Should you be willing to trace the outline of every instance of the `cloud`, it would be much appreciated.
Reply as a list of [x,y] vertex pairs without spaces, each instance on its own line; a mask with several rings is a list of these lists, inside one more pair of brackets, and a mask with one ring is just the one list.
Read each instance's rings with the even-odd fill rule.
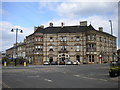
[[60,3],[54,2],[40,2],[39,4],[40,8],[46,8],[50,10],[55,11],[59,16],[63,17],[72,18],[79,17],[83,17],[95,15],[107,15],[112,14],[116,11],[118,6],[116,5],[119,3],[115,2],[58,2]]
[[4,22],[0,22],[0,26],[3,28],[0,28],[0,32],[2,32],[2,34],[0,38],[3,39],[1,41],[3,42],[0,42],[1,47],[2,45],[2,50],[0,47],[0,51],[4,51],[12,46],[13,46],[13,45],[15,42],[15,32],[11,32],[11,29],[14,28],[18,28],[23,30],[23,33],[18,33],[18,42],[22,42],[24,40],[25,36],[29,35],[29,34],[33,33],[34,29],[33,31],[33,28],[26,28],[16,25],[14,25],[8,22],[2,21]]

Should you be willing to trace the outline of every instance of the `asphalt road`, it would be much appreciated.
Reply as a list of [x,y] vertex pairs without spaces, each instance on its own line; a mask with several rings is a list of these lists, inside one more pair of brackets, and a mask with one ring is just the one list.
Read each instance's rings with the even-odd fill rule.
[[36,65],[24,67],[3,67],[2,70],[2,84],[3,88],[118,88],[118,77],[111,78],[108,74],[109,66],[108,64],[84,64],[80,65],[50,65],[46,66],[42,65]]

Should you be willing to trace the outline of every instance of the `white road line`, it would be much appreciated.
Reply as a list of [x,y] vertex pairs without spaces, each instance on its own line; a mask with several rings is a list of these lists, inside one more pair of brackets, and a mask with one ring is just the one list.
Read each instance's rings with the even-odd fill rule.
[[76,77],[80,77],[80,75],[73,75]]
[[[94,80],[99,80],[103,81],[107,81],[109,80],[103,79],[98,79],[89,77],[83,76],[80,78],[84,78]],[[73,75],[76,77],[80,77],[80,75]]]
[[35,76],[26,76],[29,77],[39,77],[39,75]]
[[66,74],[66,72],[62,72],[65,74]]
[[86,78],[89,79],[89,77],[84,77],[86,76],[82,77],[82,78]]
[[44,80],[50,82],[54,82],[52,80],[48,79],[45,78]]
[[104,79],[99,79],[99,80],[104,81],[109,81]]

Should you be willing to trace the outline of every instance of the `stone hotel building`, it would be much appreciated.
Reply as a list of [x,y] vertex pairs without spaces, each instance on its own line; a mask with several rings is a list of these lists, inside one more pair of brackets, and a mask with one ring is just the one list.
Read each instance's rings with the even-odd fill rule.
[[[117,53],[116,44],[116,37],[105,32],[104,32],[102,27],[99,27],[97,31],[91,24],[89,25],[87,25],[87,21],[82,21],[81,20],[80,25],[72,26],[64,26],[64,24],[62,22],[61,25],[57,27],[52,24],[54,23],[50,23],[48,27],[44,28],[44,26],[36,27],[34,27],[34,33],[28,36],[24,39],[24,42],[17,45],[17,52],[18,56],[20,56],[26,58],[30,63],[35,64],[43,64],[44,61],[57,61],[69,59],[69,60],[73,61],[77,60],[82,63],[100,63],[100,58],[102,61],[103,62],[109,62],[113,60],[113,53],[115,54]],[[6,53],[10,55],[10,56],[14,56],[15,54],[15,46],[14,46],[11,48],[6,50]],[[114,59],[115,61],[115,56]]]

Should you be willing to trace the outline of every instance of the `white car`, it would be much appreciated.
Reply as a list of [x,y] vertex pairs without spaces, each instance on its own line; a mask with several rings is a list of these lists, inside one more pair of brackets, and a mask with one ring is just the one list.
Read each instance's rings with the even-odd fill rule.
[[45,60],[43,64],[46,65],[50,65],[50,62],[46,61]]
[[72,61],[68,60],[66,63],[66,65],[72,65],[73,64]]
[[73,61],[73,65],[77,65],[81,63],[77,61]]

